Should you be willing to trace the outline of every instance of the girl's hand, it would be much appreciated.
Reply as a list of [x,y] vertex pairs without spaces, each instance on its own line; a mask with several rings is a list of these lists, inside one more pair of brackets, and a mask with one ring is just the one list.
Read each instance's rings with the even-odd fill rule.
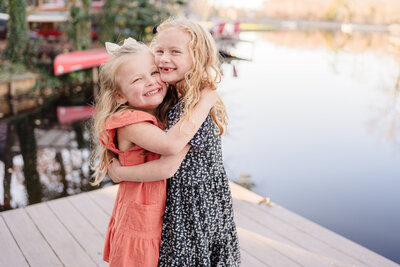
[[122,181],[123,180],[119,177],[118,172],[119,168],[122,166],[117,158],[113,157],[110,162],[110,163],[108,167],[108,174],[114,183],[118,183]]
[[201,91],[201,95],[199,103],[200,102],[201,102],[209,106],[210,109],[214,106],[218,98],[218,94],[216,89],[212,89],[212,88],[207,87],[202,90]]

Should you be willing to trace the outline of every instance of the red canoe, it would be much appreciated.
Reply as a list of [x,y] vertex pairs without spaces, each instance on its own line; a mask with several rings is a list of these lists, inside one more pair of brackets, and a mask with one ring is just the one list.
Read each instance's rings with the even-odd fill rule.
[[81,120],[90,118],[94,114],[95,110],[93,106],[72,106],[68,107],[61,106],[57,107],[57,116],[60,123],[67,123]]
[[66,73],[84,69],[98,66],[103,63],[107,61],[110,56],[105,49],[101,48],[97,49],[93,49],[73,52],[58,55],[55,57],[53,66],[55,75],[60,75]]

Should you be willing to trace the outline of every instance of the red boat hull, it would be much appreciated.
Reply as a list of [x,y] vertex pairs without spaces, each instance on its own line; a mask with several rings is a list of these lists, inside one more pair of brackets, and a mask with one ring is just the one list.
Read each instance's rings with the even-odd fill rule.
[[60,75],[66,73],[98,66],[103,63],[107,61],[110,56],[104,48],[100,48],[98,49],[93,49],[81,51],[77,51],[58,55],[55,57],[53,66],[55,75]]
[[61,107],[57,107],[57,116],[60,123],[68,123],[86,119],[91,118],[95,111],[95,108],[91,106],[75,106],[67,107],[59,106]]

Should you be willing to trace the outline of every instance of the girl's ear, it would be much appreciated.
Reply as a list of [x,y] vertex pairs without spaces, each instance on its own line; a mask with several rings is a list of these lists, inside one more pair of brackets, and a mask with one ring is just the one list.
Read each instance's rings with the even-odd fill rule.
[[117,103],[122,104],[128,103],[127,102],[127,100],[123,94],[119,90],[115,92],[114,97]]

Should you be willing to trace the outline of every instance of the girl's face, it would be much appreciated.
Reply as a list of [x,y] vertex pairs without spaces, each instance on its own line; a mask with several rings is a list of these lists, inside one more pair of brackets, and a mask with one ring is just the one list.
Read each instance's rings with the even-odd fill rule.
[[161,81],[159,70],[155,64],[153,56],[150,51],[143,51],[133,55],[129,55],[116,72],[116,80],[121,90],[116,93],[116,101],[121,104],[128,103],[134,108],[154,114],[155,109],[162,103],[167,91],[166,84]]
[[164,82],[174,85],[178,82],[184,79],[186,73],[192,68],[193,62],[189,50],[190,35],[184,31],[178,28],[168,28],[158,33],[154,49],[155,55],[155,64],[159,67],[161,78]]

